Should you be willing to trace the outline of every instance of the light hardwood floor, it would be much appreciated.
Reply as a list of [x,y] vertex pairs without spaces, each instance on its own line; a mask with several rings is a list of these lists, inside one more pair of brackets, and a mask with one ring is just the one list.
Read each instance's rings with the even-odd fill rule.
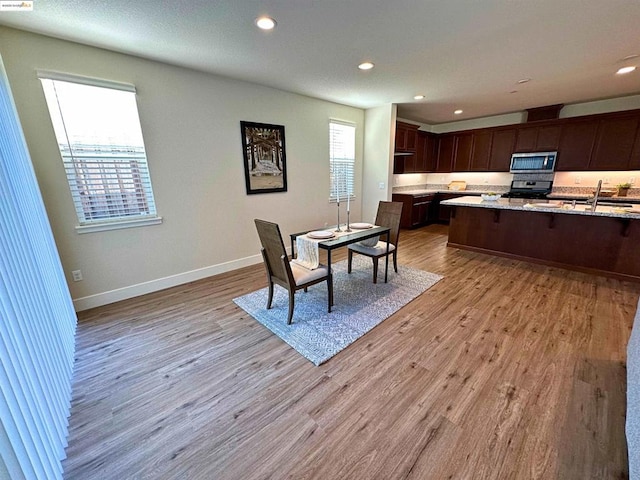
[[448,228],[436,225],[400,234],[399,263],[444,275],[444,279],[324,365],[317,368],[236,306],[231,299],[266,285],[263,267],[258,265],[80,314],[69,443],[64,467],[66,479],[377,479],[627,479],[627,460],[625,436],[625,350],[640,290],[640,285],[445,247]]

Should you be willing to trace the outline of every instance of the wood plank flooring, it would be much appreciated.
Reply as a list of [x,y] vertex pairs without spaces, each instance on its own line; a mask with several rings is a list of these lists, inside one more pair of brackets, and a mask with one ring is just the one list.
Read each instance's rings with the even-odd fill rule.
[[441,274],[444,279],[324,365],[317,368],[237,307],[231,299],[266,285],[262,264],[80,314],[69,442],[65,463],[65,479],[324,479],[627,479],[627,457],[624,433],[626,376],[625,351],[640,291],[640,285],[445,247],[448,227],[435,225],[400,233],[399,263]]

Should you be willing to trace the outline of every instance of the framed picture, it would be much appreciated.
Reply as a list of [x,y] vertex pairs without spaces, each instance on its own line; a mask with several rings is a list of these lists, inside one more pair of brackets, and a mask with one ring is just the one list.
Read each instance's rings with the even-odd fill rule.
[[247,194],[253,194],[279,192],[287,192],[285,141],[284,126],[241,121],[241,129],[246,188]]

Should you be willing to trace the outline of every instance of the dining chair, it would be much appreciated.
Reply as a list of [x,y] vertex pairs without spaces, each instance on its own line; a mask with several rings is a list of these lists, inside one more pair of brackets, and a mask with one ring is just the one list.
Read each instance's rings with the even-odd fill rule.
[[[393,255],[394,272],[398,273],[397,262],[397,251],[403,203],[399,202],[390,202],[380,201],[379,204],[375,222],[376,225],[390,228],[388,253]],[[349,245],[348,250],[348,273],[351,273],[352,267],[352,259],[354,253],[366,256],[371,257],[373,261],[373,283],[377,283],[378,263],[379,258],[387,256],[387,242],[379,240],[374,246],[367,246],[360,243]]]
[[289,297],[288,324],[292,323],[296,291],[302,289],[306,292],[309,286],[326,281],[328,289],[328,309],[329,313],[333,297],[333,287],[327,266],[321,264],[318,268],[310,270],[294,262],[289,261],[278,224],[255,218],[255,223],[262,247],[261,251],[266,269],[269,289],[268,294],[267,309],[271,309],[273,298],[274,284],[278,284],[287,290]]

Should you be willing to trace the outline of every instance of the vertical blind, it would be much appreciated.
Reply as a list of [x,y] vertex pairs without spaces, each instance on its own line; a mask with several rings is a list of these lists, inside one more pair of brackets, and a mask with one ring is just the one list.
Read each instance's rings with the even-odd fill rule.
[[354,191],[355,165],[355,125],[351,123],[330,120],[329,128],[330,148],[330,201],[335,201],[339,196],[340,200],[346,200],[347,194],[353,197]]
[[15,108],[2,62],[0,60],[0,124],[3,130],[0,138],[0,417],[4,438],[11,446],[0,453],[11,478],[61,479],[70,407],[71,384],[75,347],[76,317]]
[[[133,86],[125,91],[120,84],[115,88],[108,84],[90,85],[85,77],[78,80],[83,83],[62,80],[59,74],[55,75],[45,72],[39,72],[56,137],[80,225],[88,225],[117,220],[154,217],[156,212],[149,171]],[[71,75],[62,78],[76,80]]]

